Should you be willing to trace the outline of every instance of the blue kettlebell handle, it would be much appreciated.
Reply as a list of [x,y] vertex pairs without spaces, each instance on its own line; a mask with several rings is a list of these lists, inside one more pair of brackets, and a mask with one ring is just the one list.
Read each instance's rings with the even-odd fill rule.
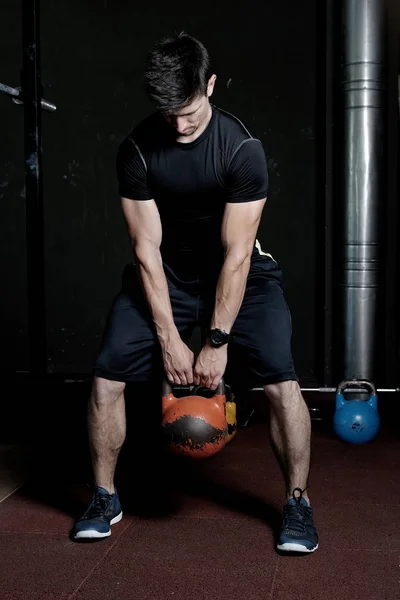
[[336,411],[343,407],[348,400],[345,400],[343,393],[345,389],[346,390],[350,391],[352,387],[361,388],[367,388],[370,392],[369,399],[365,402],[373,409],[377,410],[377,395],[376,388],[374,384],[368,380],[360,380],[355,379],[351,380],[345,380],[340,383],[337,389],[336,394]]

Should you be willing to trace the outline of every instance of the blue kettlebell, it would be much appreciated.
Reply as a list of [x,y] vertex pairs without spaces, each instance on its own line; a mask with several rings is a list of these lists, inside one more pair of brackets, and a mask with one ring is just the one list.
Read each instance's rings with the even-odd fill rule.
[[[380,419],[377,406],[377,395],[375,386],[370,382],[366,380],[352,380],[341,382],[336,391],[336,410],[334,414],[333,423],[335,433],[342,439],[347,442],[355,444],[361,444],[370,442],[377,436],[380,426]],[[345,399],[343,393],[345,389],[349,392],[356,385],[358,389],[367,388],[370,392],[368,400],[349,400]]]

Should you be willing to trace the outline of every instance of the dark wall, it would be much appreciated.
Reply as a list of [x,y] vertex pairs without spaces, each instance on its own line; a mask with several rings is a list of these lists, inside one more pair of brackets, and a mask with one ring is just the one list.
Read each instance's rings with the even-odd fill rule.
[[[203,40],[214,58],[218,79],[213,102],[240,117],[262,138],[268,158],[270,177],[270,195],[259,233],[263,248],[272,253],[284,269],[286,294],[293,318],[293,350],[298,372],[304,383],[316,383],[315,365],[319,349],[316,345],[318,292],[316,275],[317,239],[317,207],[325,199],[316,190],[316,1],[297,3],[260,3],[253,0],[236,9],[229,3],[206,2],[188,14],[188,3],[159,4],[145,3],[139,5],[126,1],[92,2],[72,0],[67,3],[41,0],[42,78],[45,96],[59,107],[55,114],[43,114],[43,151],[48,359],[49,373],[89,373],[103,330],[108,307],[119,288],[122,268],[132,258],[117,194],[114,165],[118,145],[132,127],[152,110],[141,88],[144,59],[149,48],[160,36],[183,29]],[[6,281],[7,297],[2,299],[5,338],[18,341],[17,348],[8,354],[11,369],[27,370],[26,280],[24,270],[24,227],[22,113],[8,98],[0,98],[6,142],[0,149],[0,182],[9,182],[0,191],[7,215],[0,225],[2,255],[1,276]],[[9,0],[0,9],[9,26],[3,29],[2,56],[6,49],[9,61],[2,72],[6,83],[18,84],[20,63],[18,10]]]

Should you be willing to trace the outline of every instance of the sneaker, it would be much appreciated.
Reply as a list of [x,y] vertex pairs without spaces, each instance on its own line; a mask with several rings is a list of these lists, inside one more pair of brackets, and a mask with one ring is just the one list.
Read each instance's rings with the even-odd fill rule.
[[94,540],[99,540],[111,536],[111,526],[120,521],[123,515],[118,495],[116,489],[114,494],[109,494],[108,491],[101,487],[96,487],[90,504],[83,516],[76,523],[72,533],[73,540],[85,540],[89,539]]
[[[313,523],[313,512],[307,501],[302,497],[303,491],[297,487],[293,492],[293,498],[289,499],[284,508],[283,528],[278,542],[277,549],[284,552],[313,553],[318,547],[318,536]],[[301,492],[299,496],[295,497],[295,491]]]

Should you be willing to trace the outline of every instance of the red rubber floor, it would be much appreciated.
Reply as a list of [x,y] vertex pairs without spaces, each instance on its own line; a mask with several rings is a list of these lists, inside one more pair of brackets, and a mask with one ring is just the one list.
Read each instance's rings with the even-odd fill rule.
[[395,434],[383,428],[375,442],[361,446],[345,444],[323,429],[314,426],[309,492],[320,537],[320,548],[312,555],[301,557],[281,557],[275,551],[276,537],[280,528],[283,499],[282,478],[268,440],[268,425],[254,423],[247,429],[239,430],[236,439],[215,459],[190,465],[144,462],[145,451],[134,461],[127,450],[118,473],[118,483],[125,516],[113,529],[110,539],[92,544],[76,544],[70,540],[68,534],[75,518],[85,507],[90,491],[85,484],[50,469],[41,477],[36,474],[32,480],[0,504],[0,600],[7,600],[204,600],[365,600],[395,600],[400,598],[400,441]]

